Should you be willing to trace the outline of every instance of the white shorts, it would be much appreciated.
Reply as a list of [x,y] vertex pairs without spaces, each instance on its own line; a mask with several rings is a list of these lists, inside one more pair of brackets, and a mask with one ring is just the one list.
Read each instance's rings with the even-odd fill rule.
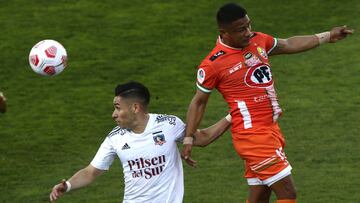
[[267,185],[269,187],[273,184],[282,179],[291,174],[292,167],[289,164],[288,166],[277,174],[267,179],[262,181],[258,178],[248,178],[247,181],[249,186],[256,185]]

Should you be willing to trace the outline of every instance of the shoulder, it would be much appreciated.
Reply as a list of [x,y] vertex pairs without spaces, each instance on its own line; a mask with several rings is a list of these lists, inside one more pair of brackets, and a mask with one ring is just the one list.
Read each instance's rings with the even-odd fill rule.
[[264,33],[258,32],[254,32],[252,37],[252,41],[257,44],[261,46],[266,49],[267,54],[270,54],[273,49],[277,46],[278,42],[278,40],[272,36]]
[[259,32],[253,32],[252,38],[257,39],[270,38],[268,37],[272,38],[274,37],[270,35],[265,33]]
[[210,65],[218,61],[218,59],[222,58],[222,56],[226,55],[228,51],[219,43],[218,39],[215,46],[210,52],[203,60],[201,64],[204,65]]
[[211,73],[215,73],[217,69],[216,67],[221,66],[222,62],[223,62],[222,58],[228,54],[228,51],[224,49],[219,48],[215,48],[215,49],[211,51],[209,55],[207,55],[203,61],[201,63],[198,68],[198,75],[201,78],[202,75],[206,73],[204,72]]
[[115,135],[121,135],[121,136],[127,133],[128,131],[129,133],[129,130],[122,128],[118,126],[114,127],[110,132],[111,133],[108,133],[107,137],[110,138],[114,136]]
[[213,51],[208,57],[209,62],[214,62],[219,58],[227,53],[225,50],[221,49],[217,49]]
[[157,114],[155,119],[156,127],[157,131],[164,133],[165,136],[168,136],[174,138],[174,140],[175,140],[182,136],[185,130],[185,123],[178,117],[173,115],[161,114]]
[[176,116],[172,115],[162,114],[154,114],[155,116],[154,122],[157,124],[162,124],[160,123],[164,124],[175,125],[179,122],[182,122],[182,120]]

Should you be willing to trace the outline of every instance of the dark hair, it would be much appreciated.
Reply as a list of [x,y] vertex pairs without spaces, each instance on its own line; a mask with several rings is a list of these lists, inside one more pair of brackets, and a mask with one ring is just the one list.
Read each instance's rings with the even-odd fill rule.
[[150,93],[148,89],[142,84],[138,82],[131,81],[126,83],[117,85],[115,89],[115,96],[119,96],[123,98],[130,98],[139,100],[143,105],[145,107],[147,107],[150,101]]
[[246,16],[247,12],[244,8],[239,5],[235,3],[227,3],[220,8],[217,13],[217,22],[219,26],[222,25],[227,25],[237,20]]

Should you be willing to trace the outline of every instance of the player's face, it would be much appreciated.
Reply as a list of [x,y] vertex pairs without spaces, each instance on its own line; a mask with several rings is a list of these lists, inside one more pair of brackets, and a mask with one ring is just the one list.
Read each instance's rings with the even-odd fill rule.
[[133,106],[133,104],[129,99],[125,99],[121,97],[117,96],[115,96],[113,102],[114,106],[114,110],[112,114],[112,117],[119,127],[125,128],[132,129],[134,121],[135,121],[135,114]]
[[250,38],[252,34],[250,20],[248,16],[246,14],[246,16],[237,20],[233,22],[229,25],[225,26],[224,27],[220,29],[221,35],[224,41],[229,45],[236,48],[243,48],[249,45],[250,41]]

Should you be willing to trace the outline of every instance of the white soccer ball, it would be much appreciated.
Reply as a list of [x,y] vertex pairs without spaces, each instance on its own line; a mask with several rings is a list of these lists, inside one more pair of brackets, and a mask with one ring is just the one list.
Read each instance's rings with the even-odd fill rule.
[[35,73],[45,76],[54,76],[62,72],[65,68],[67,64],[67,54],[65,48],[58,42],[54,40],[48,39],[47,40],[43,40],[34,45],[30,52],[29,57],[29,62],[32,69]]

